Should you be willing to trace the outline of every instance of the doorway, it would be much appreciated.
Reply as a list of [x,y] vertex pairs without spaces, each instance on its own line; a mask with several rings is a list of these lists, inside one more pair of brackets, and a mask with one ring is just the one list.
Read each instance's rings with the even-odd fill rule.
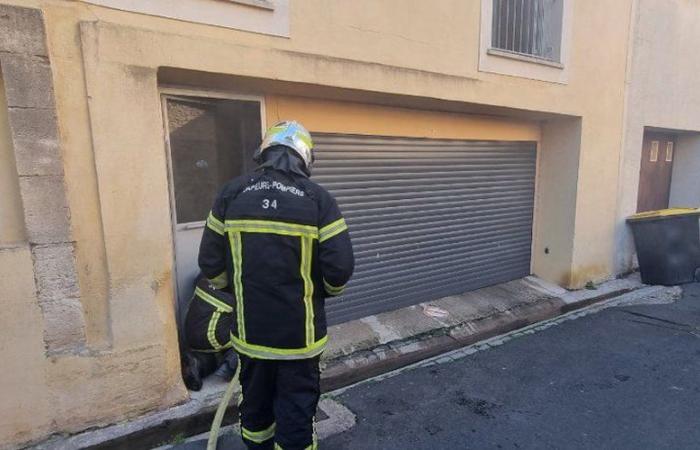
[[671,189],[671,183],[676,139],[674,134],[651,132],[646,131],[644,135],[642,151],[638,197],[637,212],[651,211],[668,208]]
[[208,213],[219,189],[229,180],[254,169],[253,154],[261,140],[264,123],[262,98],[256,97],[224,97],[177,91],[164,91],[162,97],[162,102],[170,176],[171,211],[174,241],[178,323],[183,319],[183,311],[194,290],[194,281],[199,271],[197,260],[199,245]]

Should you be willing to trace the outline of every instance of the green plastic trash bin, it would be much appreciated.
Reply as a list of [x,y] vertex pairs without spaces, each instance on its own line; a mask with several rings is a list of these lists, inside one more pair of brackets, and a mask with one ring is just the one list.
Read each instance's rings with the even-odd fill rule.
[[690,208],[674,208],[636,214],[626,220],[632,228],[637,252],[642,280],[645,284],[678,285],[695,281],[700,275],[700,209]]

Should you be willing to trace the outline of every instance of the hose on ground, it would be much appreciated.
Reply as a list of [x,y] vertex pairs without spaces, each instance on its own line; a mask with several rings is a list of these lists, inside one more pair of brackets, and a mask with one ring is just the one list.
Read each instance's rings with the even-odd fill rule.
[[227,388],[220,402],[213,420],[208,439],[207,446],[207,450],[216,450],[220,430],[223,419],[234,392],[235,392],[238,385],[238,376],[240,368],[240,362],[237,366],[235,374],[229,383]]

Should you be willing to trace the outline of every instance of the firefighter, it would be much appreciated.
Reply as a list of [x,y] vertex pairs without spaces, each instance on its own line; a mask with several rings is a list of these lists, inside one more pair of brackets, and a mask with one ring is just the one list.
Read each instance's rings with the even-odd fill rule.
[[347,227],[335,200],[326,190],[309,179],[313,160],[313,142],[307,130],[295,121],[284,121],[269,129],[255,155],[255,161],[260,164],[254,172],[232,180],[221,189],[210,212],[200,247],[199,264],[203,273],[217,287],[231,287],[235,298],[231,343],[239,356],[242,397],[239,407],[243,442],[251,449],[315,449],[314,417],[320,395],[319,378],[319,359],[328,339],[324,304],[326,297],[341,295],[353,271],[354,258]]

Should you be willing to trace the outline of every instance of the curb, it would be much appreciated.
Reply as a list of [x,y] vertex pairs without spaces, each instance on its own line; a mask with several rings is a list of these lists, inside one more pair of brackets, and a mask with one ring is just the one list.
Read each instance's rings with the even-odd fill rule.
[[613,307],[635,306],[647,304],[661,304],[673,302],[682,296],[683,291],[680,286],[648,286],[638,289],[634,289],[625,293],[574,309],[566,313],[510,331],[506,333],[491,337],[457,349],[390,371],[381,374],[338,389],[332,392],[333,397],[362,384],[385,380],[409,370],[437,365],[458,360],[478,352],[498,347],[515,338],[536,334],[549,328],[573,320],[596,314]]
[[370,350],[359,351],[327,362],[322,379],[322,388],[324,392],[336,390],[369,378],[466,346],[482,340],[558,316],[564,305],[557,299],[547,299],[537,303],[521,305],[517,314],[513,314],[513,310],[492,315],[470,323],[471,328],[465,324],[440,330],[436,333],[427,333],[402,341],[379,345]]
[[402,341],[379,345],[370,350],[359,351],[327,362],[322,379],[322,391],[327,392],[343,388],[356,383],[415,363],[445,353],[503,334],[560,316],[564,314],[596,304],[636,290],[632,288],[623,288],[574,303],[566,303],[557,298],[544,299],[534,304],[525,304],[519,305],[510,310],[487,317],[470,323],[471,329],[464,324],[449,328],[441,329],[439,333],[427,333]]

